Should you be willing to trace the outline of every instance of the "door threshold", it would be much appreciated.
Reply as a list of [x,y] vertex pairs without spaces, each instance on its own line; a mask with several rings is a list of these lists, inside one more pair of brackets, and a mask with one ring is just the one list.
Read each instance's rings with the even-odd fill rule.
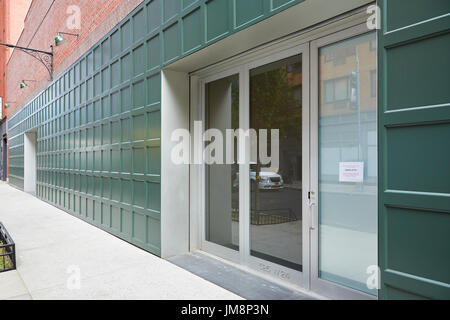
[[311,294],[286,287],[250,272],[221,259],[202,252],[198,251],[172,257],[166,260],[200,277],[249,300],[309,300],[326,299],[315,294]]

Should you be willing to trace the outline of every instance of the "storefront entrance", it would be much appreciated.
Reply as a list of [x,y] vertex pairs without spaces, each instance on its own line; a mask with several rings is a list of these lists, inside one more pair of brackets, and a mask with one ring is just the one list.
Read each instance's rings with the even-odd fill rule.
[[[198,189],[191,201],[198,202],[200,229],[200,249],[257,271],[278,281],[309,289],[327,296],[341,298],[376,298],[376,282],[369,277],[377,275],[377,223],[376,192],[377,170],[376,97],[376,34],[368,31],[365,25],[356,25],[348,28],[307,40],[290,39],[278,42],[229,61],[195,73],[199,84],[194,95],[198,95],[198,107],[193,106],[191,123],[201,121],[204,134],[205,163],[196,165],[194,183]],[[232,134],[240,130],[254,133],[255,143],[242,143]],[[219,141],[214,132],[222,133],[223,141]],[[207,148],[222,146],[210,154]],[[229,160],[218,163],[216,159]],[[247,161],[240,161],[242,154]]]

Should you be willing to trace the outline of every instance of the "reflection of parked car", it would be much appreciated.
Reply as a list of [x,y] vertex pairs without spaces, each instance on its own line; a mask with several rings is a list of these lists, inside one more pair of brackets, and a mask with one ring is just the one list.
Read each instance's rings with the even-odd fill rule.
[[[284,183],[283,179],[281,175],[273,172],[260,172],[258,177],[256,176],[256,172],[252,171],[250,172],[251,188],[253,189],[257,182],[260,190],[278,190],[284,188]],[[239,184],[239,173],[237,173],[233,182],[233,188],[238,188]]]

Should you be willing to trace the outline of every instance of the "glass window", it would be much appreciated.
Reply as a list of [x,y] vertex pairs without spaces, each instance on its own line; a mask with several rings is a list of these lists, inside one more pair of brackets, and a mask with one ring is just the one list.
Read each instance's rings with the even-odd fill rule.
[[[377,266],[377,189],[376,116],[376,96],[373,91],[374,75],[376,68],[376,51],[370,50],[376,33],[370,33],[321,48],[319,54],[319,88],[322,92],[319,103],[319,274],[320,278],[341,284],[355,289],[374,294],[366,285],[368,266]],[[334,80],[335,99],[344,98],[348,92],[349,96],[341,108],[335,108],[328,103],[328,88],[330,79],[351,79],[347,81]]]

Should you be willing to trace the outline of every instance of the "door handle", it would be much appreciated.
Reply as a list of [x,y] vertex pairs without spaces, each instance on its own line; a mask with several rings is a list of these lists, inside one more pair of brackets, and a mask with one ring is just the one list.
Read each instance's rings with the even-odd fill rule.
[[316,215],[315,209],[316,205],[312,200],[309,204],[310,224],[310,228],[311,230],[315,230],[317,228]]

